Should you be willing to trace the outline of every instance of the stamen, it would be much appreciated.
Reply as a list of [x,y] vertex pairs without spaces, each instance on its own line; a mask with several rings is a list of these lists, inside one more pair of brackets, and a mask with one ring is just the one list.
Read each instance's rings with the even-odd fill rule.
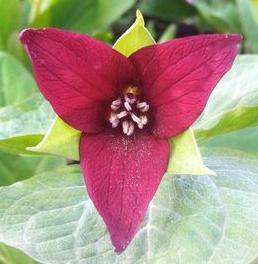
[[136,102],[136,98],[132,98],[130,99],[131,103],[132,104]]
[[125,107],[127,111],[131,111],[132,109],[132,108],[129,103],[129,102],[126,101],[124,104],[124,108]]
[[131,122],[129,122],[129,130],[128,128],[127,136],[131,136],[134,132],[135,128],[134,124]]
[[115,113],[111,112],[109,119],[110,123],[112,123],[116,118],[117,120],[117,115]]
[[114,105],[121,105],[122,104],[122,100],[120,97],[111,103]]
[[137,87],[130,87],[126,91],[125,89],[123,96],[118,98],[111,103],[110,108],[112,109],[109,117],[109,121],[111,124],[112,128],[118,127],[121,120],[121,126],[122,130],[125,135],[130,136],[134,133],[136,128],[143,129],[148,122],[148,117],[144,114],[149,110],[149,106],[146,102],[142,102],[137,98],[138,94]]
[[116,128],[118,125],[120,121],[119,119],[116,119],[111,123],[112,127],[112,128]]
[[131,113],[131,117],[133,121],[135,121],[138,125],[141,121],[141,119],[135,115],[136,114]]
[[143,124],[141,123],[139,123],[138,126],[139,129],[143,129]]
[[125,94],[124,98],[126,102],[130,103],[131,101],[131,99],[126,95]]
[[128,121],[123,121],[122,125],[123,133],[127,135],[128,136],[132,135],[134,132],[134,124],[132,122]]
[[124,97],[125,101],[129,103],[130,104],[134,104],[132,103],[136,102],[136,98],[135,97],[129,98],[128,95],[125,95]]
[[122,103],[122,101],[120,97],[116,100],[114,101],[113,101],[111,105],[111,109],[115,111],[119,109]]
[[126,116],[127,116],[127,112],[125,111],[120,112],[118,115],[117,113],[117,118],[120,119]]
[[149,105],[145,102],[141,102],[137,103],[137,108],[141,110],[139,111],[146,112],[149,110]]
[[148,119],[147,116],[143,115],[144,116],[140,116],[140,120],[141,120],[139,124],[138,122],[138,127],[139,129],[143,129],[144,125],[146,125],[148,123]]
[[139,118],[141,118],[141,122],[144,126],[145,125],[148,123],[148,119],[146,115],[144,115]]
[[109,120],[113,128],[117,127],[120,121],[118,120],[120,119],[118,119],[116,114],[112,112],[110,115]]
[[129,122],[127,121],[123,121],[122,124],[123,133],[126,134],[127,134],[129,127]]

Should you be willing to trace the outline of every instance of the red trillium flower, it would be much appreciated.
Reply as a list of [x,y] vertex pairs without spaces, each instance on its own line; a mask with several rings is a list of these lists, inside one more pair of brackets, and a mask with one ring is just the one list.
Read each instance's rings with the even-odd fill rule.
[[189,128],[202,112],[212,91],[220,79],[230,68],[237,53],[237,45],[242,38],[238,35],[203,35],[178,39],[161,44],[142,48],[127,58],[107,45],[88,36],[55,29],[47,29],[37,30],[29,29],[21,32],[21,40],[30,56],[36,79],[41,92],[50,103],[58,116],[75,129],[82,131],[80,143],[80,162],[88,192],[95,206],[107,225],[113,245],[118,253],[122,252],[133,238],[139,226],[167,168],[169,158],[171,154],[168,139],[177,135]]

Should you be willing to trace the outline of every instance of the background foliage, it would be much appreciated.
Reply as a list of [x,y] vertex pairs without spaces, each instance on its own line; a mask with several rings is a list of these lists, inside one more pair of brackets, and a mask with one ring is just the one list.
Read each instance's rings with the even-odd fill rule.
[[[0,245],[0,263],[6,264],[55,263],[93,263],[166,263],[174,263],[255,264],[258,253],[258,163],[258,78],[258,29],[258,0],[195,0],[191,1],[175,0],[108,0],[0,0],[0,187],[0,228],[0,240],[6,243]],[[58,27],[86,33],[111,45],[134,21],[137,7],[144,13],[147,28],[159,43],[173,38],[203,33],[241,33],[244,37],[240,55],[237,59],[231,72],[224,77],[212,95],[202,116],[194,126],[194,132],[205,158],[205,163],[219,175],[215,178],[204,176],[166,176],[154,200],[138,235],[125,256],[116,257],[111,250],[107,234],[89,199],[85,197],[85,192],[77,166],[66,166],[68,160],[38,154],[25,148],[38,144],[47,132],[55,117],[51,108],[38,93],[28,60],[18,40],[19,31],[27,27]],[[38,260],[37,261],[10,247],[6,244],[19,248]],[[96,246],[96,238],[102,242]],[[69,213],[70,219],[63,217]]]

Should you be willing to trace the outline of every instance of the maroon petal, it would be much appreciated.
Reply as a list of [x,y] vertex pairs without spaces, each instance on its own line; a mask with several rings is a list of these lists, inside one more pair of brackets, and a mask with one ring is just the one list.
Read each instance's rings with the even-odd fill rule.
[[103,102],[112,100],[116,97],[119,87],[132,80],[133,68],[130,62],[122,55],[101,42],[93,39],[87,36],[55,29],[47,29],[37,30],[29,29],[22,32],[20,37],[31,59],[35,73],[36,79],[42,93],[51,104],[58,115],[66,122],[75,128],[87,132],[96,132],[102,130],[103,106]]
[[159,139],[149,135],[141,134],[131,137],[124,136],[120,134],[113,134],[106,132],[106,133],[95,135],[82,135],[80,146],[81,165],[89,195],[106,224],[110,234],[112,242],[117,252],[120,253],[126,248],[136,232],[146,212],[148,205],[153,197],[166,170],[169,156],[169,145],[167,140]]
[[203,35],[178,39],[170,41],[166,43],[141,49],[132,55],[130,59],[135,66],[139,74],[146,99],[151,104],[155,118],[154,130],[154,134],[164,138],[173,137],[187,129],[198,117],[202,112],[212,91],[218,82],[222,77],[231,67],[234,59],[237,53],[237,45],[241,40],[241,36],[237,35],[215,35]]

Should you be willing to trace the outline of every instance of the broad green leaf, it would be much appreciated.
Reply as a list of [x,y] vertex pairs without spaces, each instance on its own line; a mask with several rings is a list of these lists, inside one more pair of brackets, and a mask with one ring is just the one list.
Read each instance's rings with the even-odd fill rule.
[[4,49],[4,45],[2,37],[0,35],[0,50],[3,50]]
[[200,26],[203,26],[203,24],[207,27],[207,25],[220,32],[229,32],[234,33],[241,32],[241,24],[240,22],[237,8],[235,4],[235,0],[195,0],[191,3],[198,11],[205,22],[200,24]]
[[257,25],[254,17],[253,16],[252,10],[252,6],[250,1],[242,0],[236,0],[237,6],[238,6],[239,16],[242,26],[243,33],[245,37],[245,49],[248,53],[252,52],[253,53],[258,53],[258,44],[257,46],[258,40],[258,25]]
[[257,78],[258,66],[258,56],[254,55],[239,55],[237,58],[230,72],[227,73],[219,83],[212,94],[203,113],[203,115],[195,125],[195,134],[198,140],[201,141],[220,135],[246,128],[247,127],[258,126],[258,82]]
[[[43,154],[31,152],[28,150],[26,150],[27,146],[38,144],[43,138],[43,135],[33,134],[31,136],[30,132],[22,129],[21,133],[28,133],[28,135],[22,136],[18,136],[12,137],[12,133],[9,134],[10,138],[9,139],[7,134],[5,138],[0,139],[0,151],[16,155],[25,155],[40,156]],[[14,121],[10,121],[11,126],[12,128],[12,122]],[[0,126],[1,128],[1,124],[0,122]],[[28,125],[30,125],[29,122]]]
[[0,52],[0,107],[1,107],[20,102],[28,97],[36,91],[36,86],[32,76],[20,63],[20,62],[10,55],[6,53]]
[[253,18],[255,19],[257,26],[258,24],[258,0],[250,0],[252,13],[253,13]]
[[22,157],[15,155],[10,155],[4,152],[0,152],[0,186],[9,185],[17,181],[23,180],[33,176],[38,173],[50,170],[58,166],[65,166],[65,159],[50,158]]
[[166,175],[155,197],[151,203],[146,217],[134,239],[125,252],[119,256],[114,253],[104,224],[86,194],[82,176],[77,166],[72,166],[41,174],[19,183],[6,187],[0,188],[0,240],[12,246],[19,248],[42,263],[52,264],[75,263],[100,263],[107,264],[112,263],[139,264],[143,263],[162,264],[172,263],[211,264],[245,264],[250,262],[257,256],[258,248],[258,190],[258,169],[256,161],[232,157],[210,157],[205,159],[207,164],[217,172],[217,177],[177,176]]
[[14,154],[29,153],[34,153],[24,150],[28,145],[26,144],[37,144],[53,121],[54,117],[54,113],[48,103],[39,95],[35,94],[21,103],[0,108],[0,149]]
[[139,8],[141,9],[143,13],[149,16],[160,18],[162,19],[171,21],[173,19],[181,20],[186,17],[192,16],[196,13],[193,7],[186,3],[186,1],[178,0],[158,0],[160,1],[154,0],[142,0]]
[[46,26],[50,26],[51,24],[51,13],[50,11],[51,7],[57,3],[59,2],[55,0],[29,0],[30,4],[30,11],[28,19],[29,24],[40,27]]
[[19,250],[10,247],[1,243],[0,246],[0,263],[3,264],[37,264],[37,262],[32,259]]
[[95,33],[97,31],[101,31],[106,29],[114,22],[124,13],[130,8],[132,7],[136,0],[119,1],[121,0],[97,0],[99,1],[91,0],[47,0],[44,1],[34,1],[33,9],[31,16],[32,25],[41,27],[47,24],[51,24],[51,26],[62,28],[68,28],[74,30],[91,34]]
[[[212,173],[202,163],[200,155],[194,136],[189,129],[185,134],[173,140],[171,144],[173,145],[172,156],[169,166],[169,172],[178,174],[195,174],[206,175]],[[78,152],[78,146],[80,133],[67,125],[58,118],[57,119],[50,129],[43,140],[36,147],[28,148],[28,150],[56,155],[60,155],[77,160],[79,159]],[[128,56],[139,49],[143,47],[155,44],[155,42],[150,34],[144,25],[144,20],[139,10],[136,13],[137,18],[133,24],[117,41],[114,45],[113,48],[126,56]],[[189,164],[193,164],[190,167]]]
[[[206,148],[216,149],[228,149],[240,151],[242,154],[242,156],[247,156],[247,154],[252,156],[257,157],[258,151],[258,146],[257,142],[258,136],[258,126],[254,127],[249,127],[219,136],[212,138],[207,141],[204,142]],[[199,145],[202,146],[203,144]]]
[[37,90],[36,85],[30,73],[12,56],[2,52],[0,52],[0,150],[15,154],[24,154],[30,153],[24,149],[28,146],[37,144],[42,138],[51,122],[54,117],[54,115],[49,105],[45,102],[41,96],[35,93]]
[[0,32],[0,37],[4,43],[2,44],[6,44],[8,38],[11,33],[15,31],[19,30],[20,23],[21,17],[21,1],[17,0],[5,1],[7,0],[0,0],[0,23],[1,27]]

